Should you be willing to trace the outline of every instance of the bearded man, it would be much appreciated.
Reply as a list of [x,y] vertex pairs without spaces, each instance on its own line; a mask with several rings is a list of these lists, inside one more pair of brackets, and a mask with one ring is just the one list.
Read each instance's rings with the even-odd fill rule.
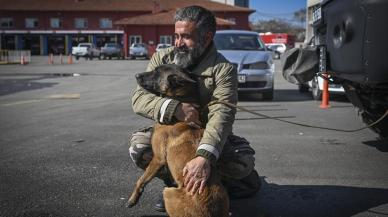
[[[199,127],[204,124],[205,128],[204,134],[197,149],[195,158],[188,162],[184,168],[183,173],[187,190],[194,194],[203,190],[210,175],[211,166],[215,164],[231,199],[252,196],[260,189],[261,183],[258,175],[254,168],[254,150],[249,146],[249,142],[245,139],[232,134],[232,126],[234,121],[236,110],[223,104],[213,104],[208,106],[209,102],[216,100],[237,104],[237,91],[238,85],[236,69],[216,50],[213,40],[216,30],[216,19],[212,12],[198,6],[190,6],[177,10],[174,18],[175,24],[175,41],[174,46],[154,54],[147,68],[148,72],[163,64],[175,64],[187,69],[198,78],[198,93],[200,100],[200,104],[192,104],[180,102],[176,100],[155,95],[137,86],[132,98],[132,106],[135,113],[163,124],[171,124],[181,120],[193,126]],[[151,140],[152,126],[135,132],[130,136],[130,156],[138,167],[145,169],[152,158]],[[174,186],[173,181],[166,168],[160,171],[158,177],[162,179],[167,186]],[[154,207],[159,211],[165,211],[162,197]],[[198,112],[203,108],[206,112]]]

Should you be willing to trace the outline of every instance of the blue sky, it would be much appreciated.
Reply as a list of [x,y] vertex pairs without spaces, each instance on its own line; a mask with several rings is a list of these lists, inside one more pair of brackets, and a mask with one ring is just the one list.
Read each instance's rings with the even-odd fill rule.
[[278,19],[279,18],[291,20],[293,17],[293,12],[306,7],[306,0],[249,0],[249,7],[257,11],[249,16],[251,22],[255,22],[259,20]]

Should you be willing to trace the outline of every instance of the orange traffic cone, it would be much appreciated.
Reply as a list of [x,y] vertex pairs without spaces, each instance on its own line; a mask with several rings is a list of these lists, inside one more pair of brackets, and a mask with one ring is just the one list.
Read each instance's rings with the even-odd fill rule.
[[329,102],[329,97],[328,82],[327,77],[328,79],[327,73],[324,73],[323,75],[325,79],[323,80],[323,84],[322,99],[321,103],[320,108],[325,109],[329,108],[330,107]]
[[48,64],[51,65],[53,64],[53,54],[49,54],[48,59]]
[[68,56],[67,63],[69,64],[73,64],[73,61],[72,54],[69,54]]
[[60,54],[60,58],[59,56],[60,60],[60,63],[62,66],[63,62],[63,57],[61,52]]
[[26,64],[25,61],[24,55],[21,55],[20,62],[21,65],[25,65]]

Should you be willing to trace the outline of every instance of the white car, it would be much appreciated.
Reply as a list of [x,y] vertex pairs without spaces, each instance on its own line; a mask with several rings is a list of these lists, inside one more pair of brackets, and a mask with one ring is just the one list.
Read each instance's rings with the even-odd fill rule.
[[282,53],[283,54],[286,50],[287,48],[285,44],[281,43],[267,43],[266,46],[268,49],[274,52],[274,57],[275,59],[279,59]]
[[171,44],[166,44],[160,43],[162,44],[158,44],[156,48],[156,52],[160,51],[162,49],[168,48],[172,46]]
[[[315,100],[320,100],[322,99],[323,83],[324,82],[323,78],[319,76],[315,76],[313,79],[306,84],[303,84],[299,85],[299,91],[302,92],[307,92],[311,90],[312,96]],[[345,93],[345,91],[341,84],[336,84],[332,82],[329,82],[329,88],[328,86],[329,94],[340,94],[344,95]]]
[[148,59],[149,57],[148,50],[148,46],[146,44],[142,43],[135,43],[131,45],[129,51],[130,55],[130,59],[134,59],[138,57],[142,57]]
[[72,47],[72,54],[78,61],[79,57],[84,57],[87,59],[92,59],[95,57],[101,58],[100,57],[100,51],[94,44],[90,43],[79,43],[78,46],[74,47]]
[[271,49],[274,50],[275,50],[281,53],[282,55],[286,50],[287,48],[285,44],[281,43],[267,43],[266,46]]
[[222,30],[215,33],[214,42],[217,49],[224,57],[236,67],[238,74],[238,92],[260,93],[263,99],[272,101],[274,92],[274,65],[272,57],[272,53],[268,51],[257,32],[237,30]]

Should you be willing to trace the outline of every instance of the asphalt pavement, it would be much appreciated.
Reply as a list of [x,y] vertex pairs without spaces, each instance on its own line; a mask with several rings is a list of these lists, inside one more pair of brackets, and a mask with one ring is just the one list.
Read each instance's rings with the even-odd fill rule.
[[[80,60],[71,65],[61,65],[56,61],[54,65],[47,65],[47,57],[33,57],[29,65],[0,65],[0,217],[68,217],[89,216],[108,217],[112,216],[157,217],[167,216],[152,209],[162,190],[162,182],[156,179],[147,186],[138,205],[130,209],[125,207],[128,196],[142,171],[134,167],[128,156],[128,132],[150,125],[151,121],[134,114],[130,105],[131,92],[135,86],[134,74],[145,70],[148,60]],[[251,198],[232,201],[232,217],[305,217],[388,216],[388,141],[379,139],[375,133],[368,129],[353,133],[318,129],[289,124],[239,111],[234,126],[234,133],[249,140],[256,153],[256,167],[263,183],[260,193]],[[314,101],[309,93],[299,93],[297,87],[285,81],[277,70],[276,75],[274,101],[264,101],[254,96],[240,96],[239,105],[278,119],[313,125],[347,130],[360,128],[364,126],[355,108],[343,96],[331,97],[329,110],[319,108],[320,102]]]

